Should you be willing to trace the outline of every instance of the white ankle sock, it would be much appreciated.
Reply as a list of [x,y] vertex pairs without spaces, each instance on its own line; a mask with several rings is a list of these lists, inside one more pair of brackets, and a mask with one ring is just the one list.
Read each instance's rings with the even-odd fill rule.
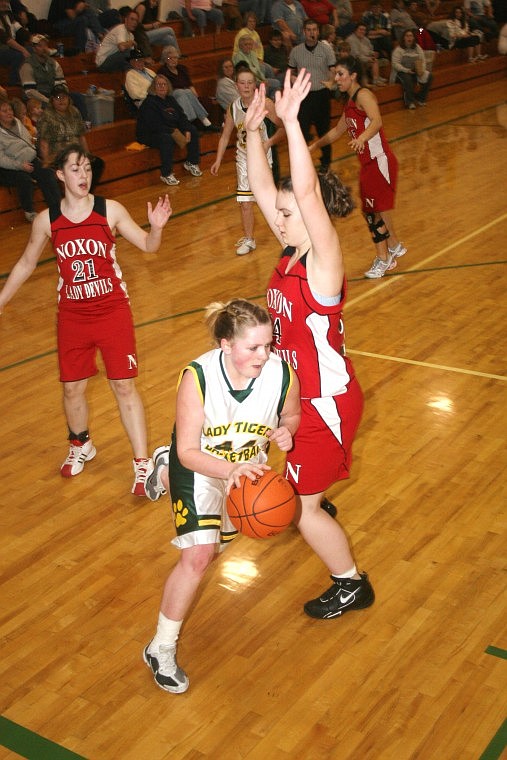
[[161,612],[159,612],[157,631],[152,641],[152,645],[155,646],[162,644],[171,646],[176,644],[183,621],[175,621],[168,618]]
[[211,125],[211,121],[206,117],[206,118],[201,119],[202,124],[205,126],[209,126]]
[[333,574],[333,578],[344,578],[348,579],[352,578],[357,574],[357,570],[355,564],[351,569],[342,573],[338,574]]

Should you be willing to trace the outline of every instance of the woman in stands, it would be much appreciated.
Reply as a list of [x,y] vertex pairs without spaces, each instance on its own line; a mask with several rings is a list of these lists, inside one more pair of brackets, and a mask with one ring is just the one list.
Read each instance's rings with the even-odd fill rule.
[[161,181],[168,185],[178,185],[179,181],[172,172],[174,146],[186,147],[187,153],[187,159],[184,164],[184,169],[198,178],[202,173],[198,165],[200,157],[199,140],[199,135],[195,126],[189,122],[184,112],[172,94],[171,84],[165,76],[158,74],[150,87],[146,98],[139,108],[136,132],[137,141],[158,149],[161,157]]
[[168,45],[162,52],[161,61],[162,65],[158,72],[169,80],[172,88],[172,95],[183,110],[189,122],[200,121],[202,125],[201,129],[204,131],[216,132],[220,131],[218,128],[214,127],[209,119],[207,111],[200,101],[196,90],[193,84],[187,68],[179,63],[180,52],[174,46]]
[[376,255],[370,268],[365,274],[366,277],[376,279],[384,276],[385,272],[396,267],[396,259],[405,254],[407,250],[399,240],[395,232],[391,214],[394,207],[397,175],[397,160],[391,149],[383,131],[381,115],[376,97],[370,90],[360,84],[363,73],[361,63],[357,58],[351,56],[338,60],[335,77],[339,91],[349,96],[344,111],[337,125],[310,146],[311,152],[335,141],[347,131],[350,138],[349,147],[356,152],[361,165],[360,174],[360,191],[364,213],[376,250]]
[[[415,109],[416,105],[425,106],[433,75],[427,70],[424,52],[421,47],[417,44],[414,30],[406,30],[403,34],[397,47],[393,49],[391,60],[391,83],[397,82],[401,84],[403,92],[403,97],[406,108]],[[417,85],[418,89],[416,94]]]
[[239,92],[234,77],[234,64],[230,58],[226,58],[220,62],[218,69],[217,80],[217,84],[215,98],[225,112],[230,104],[239,97]]
[[35,218],[36,214],[33,203],[34,179],[38,182],[48,206],[59,201],[61,196],[56,178],[53,171],[48,168],[44,168],[36,156],[36,151],[30,134],[20,120],[15,117],[11,103],[6,100],[0,100],[0,186],[15,187],[26,219],[29,223]]
[[482,34],[481,29],[475,29],[473,33],[470,30],[463,8],[457,5],[452,11],[448,20],[447,25],[449,32],[449,47],[454,47],[458,49],[467,48],[468,58],[468,62],[471,63],[488,58],[487,54],[482,54],[481,46]]

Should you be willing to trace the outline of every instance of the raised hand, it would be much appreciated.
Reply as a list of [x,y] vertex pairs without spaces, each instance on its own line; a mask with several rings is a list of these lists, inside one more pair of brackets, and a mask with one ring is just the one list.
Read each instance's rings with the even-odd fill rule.
[[153,210],[151,202],[147,203],[148,211],[148,220],[151,226],[160,229],[164,227],[172,214],[172,208],[167,193],[164,198],[159,197],[157,204]]
[[283,92],[276,92],[275,108],[277,116],[284,122],[296,121],[301,103],[308,94],[311,86],[311,73],[302,68],[299,72],[294,82],[291,85],[291,74],[290,69],[287,70],[285,78]]
[[244,123],[245,128],[249,131],[256,132],[259,128],[268,112],[267,111],[265,105],[266,98],[265,91],[265,84],[261,83],[255,93],[252,101],[247,110]]

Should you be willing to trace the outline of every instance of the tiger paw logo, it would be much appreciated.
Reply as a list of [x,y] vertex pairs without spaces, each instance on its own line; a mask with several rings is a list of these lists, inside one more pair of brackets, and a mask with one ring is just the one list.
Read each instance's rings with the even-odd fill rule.
[[176,501],[178,502],[172,504],[174,515],[175,523],[176,527],[179,527],[187,522],[188,509],[184,506],[181,500]]

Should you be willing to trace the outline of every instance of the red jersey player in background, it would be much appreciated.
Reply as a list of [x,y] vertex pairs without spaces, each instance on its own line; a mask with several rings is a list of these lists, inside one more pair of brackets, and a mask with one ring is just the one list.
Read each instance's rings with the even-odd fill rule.
[[90,156],[77,144],[66,147],[55,160],[56,175],[64,184],[65,194],[59,206],[44,210],[35,219],[28,244],[12,270],[0,295],[0,312],[34,270],[48,240],[52,241],[59,273],[57,330],[60,379],[63,384],[63,404],[69,431],[70,452],[61,468],[62,477],[72,477],[82,472],[85,462],[95,458],[96,452],[88,431],[88,406],[86,396],[88,378],[96,374],[96,351],[101,352],[109,381],[118,405],[122,421],[133,449],[135,478],[132,493],[145,496],[144,481],[154,467],[147,453],[147,437],[144,408],[134,382],[138,371],[133,321],[126,287],[115,254],[115,231],[119,232],[124,238],[144,252],[155,253],[160,247],[163,229],[172,212],[168,197],[160,198],[154,209],[148,202],[149,233],[138,226],[120,203],[90,194],[92,175]]
[[273,323],[273,349],[295,369],[300,382],[301,398],[301,422],[286,460],[286,475],[300,498],[295,522],[302,536],[329,569],[333,584],[321,596],[306,603],[304,611],[314,618],[335,618],[352,609],[362,609],[374,603],[374,592],[365,573],[358,574],[345,531],[320,505],[324,492],[332,483],[348,477],[351,464],[351,448],[363,409],[363,395],[350,361],[345,355],[342,311],[346,293],[343,258],[337,234],[329,215],[344,216],[353,208],[350,196],[334,173],[316,174],[298,119],[299,106],[310,90],[310,76],[303,67],[291,87],[291,72],[287,72],[282,96],[277,93],[275,109],[287,133],[291,175],[276,188],[261,141],[259,126],[266,113],[264,84],[260,86],[246,114],[248,179],[258,205],[276,238],[285,248],[268,286],[267,300]]
[[380,278],[388,271],[396,267],[397,259],[405,254],[407,250],[399,240],[394,229],[391,212],[394,207],[398,164],[384,133],[380,111],[376,97],[368,88],[361,87],[362,71],[361,63],[355,58],[351,56],[339,60],[335,72],[335,79],[341,92],[349,96],[341,117],[336,126],[310,146],[311,151],[335,141],[347,131],[350,138],[349,147],[356,152],[361,165],[360,174],[360,193],[362,201],[362,207],[376,250],[376,255],[370,268],[364,275],[369,278]]

